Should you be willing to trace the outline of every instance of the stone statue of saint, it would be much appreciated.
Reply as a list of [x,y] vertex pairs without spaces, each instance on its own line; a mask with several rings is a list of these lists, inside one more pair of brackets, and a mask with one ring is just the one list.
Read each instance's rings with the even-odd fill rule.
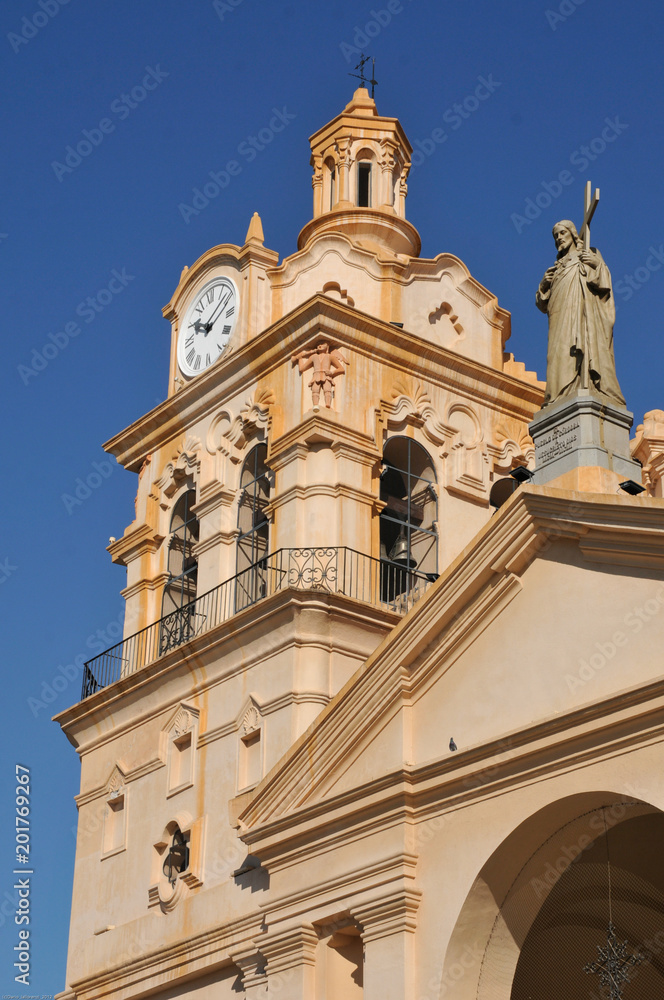
[[564,219],[553,227],[553,236],[558,252],[555,264],[546,270],[536,296],[536,307],[548,314],[549,324],[547,362],[547,381],[544,405],[584,388],[598,394],[623,407],[625,402],[616,377],[613,347],[613,328],[615,317],[615,308],[610,272],[597,248],[585,249],[573,222]]

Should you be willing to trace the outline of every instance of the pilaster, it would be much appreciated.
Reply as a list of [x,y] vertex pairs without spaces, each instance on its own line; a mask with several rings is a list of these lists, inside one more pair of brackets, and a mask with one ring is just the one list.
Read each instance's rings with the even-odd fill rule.
[[278,994],[280,1000],[309,1000],[314,996],[315,984],[315,954],[318,937],[312,925],[305,924],[270,933],[260,942],[261,950],[268,960],[266,968],[268,987],[268,995]]
[[125,530],[122,538],[115,540],[107,547],[114,563],[125,566],[127,570],[127,584],[122,593],[125,600],[125,637],[134,633],[153,621],[157,608],[157,598],[160,594],[164,578],[162,574],[156,574],[155,557],[164,539],[148,524],[135,522]]
[[313,198],[313,217],[316,218],[322,213],[323,207],[323,186],[322,157],[320,154],[312,155],[311,161],[314,171],[312,178]]
[[237,515],[234,505],[237,498],[237,492],[216,484],[201,491],[202,497],[196,505],[195,510],[200,526],[200,537],[194,551],[198,564],[198,593],[203,593],[235,575],[235,546],[239,530],[236,523]]
[[230,954],[233,961],[240,970],[242,977],[242,983],[245,993],[246,1000],[267,1000],[268,980],[265,968],[265,960],[262,954],[255,949]]
[[341,417],[332,411],[314,413],[310,411],[296,427],[272,442],[269,458],[270,465],[277,477],[273,500],[270,508],[274,513],[274,528],[272,548],[300,546],[345,546],[371,556],[371,532],[372,520],[375,510],[375,492],[372,476],[380,456],[371,437],[343,424]]
[[387,208],[394,211],[395,193],[394,186],[394,172],[396,165],[396,152],[398,147],[396,142],[389,139],[382,139],[380,144],[382,155],[379,161],[379,165],[381,169],[380,183],[379,204],[383,209]]
[[339,179],[338,202],[335,207],[342,208],[350,205],[350,157],[351,137],[347,136],[339,139],[337,144],[338,152],[338,169]]
[[351,914],[361,927],[364,947],[364,1000],[411,1000],[417,996],[416,972],[414,958],[414,932],[416,928],[416,916],[422,892],[412,889],[403,889],[391,894],[351,907]]

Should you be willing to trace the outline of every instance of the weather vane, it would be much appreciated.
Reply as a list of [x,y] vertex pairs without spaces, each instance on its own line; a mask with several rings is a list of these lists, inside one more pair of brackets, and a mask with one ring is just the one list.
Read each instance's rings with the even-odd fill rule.
[[361,71],[358,73],[350,73],[348,74],[359,79],[365,84],[370,83],[371,85],[371,97],[374,98],[376,82],[375,78],[375,58],[371,58],[372,64],[372,75],[371,79],[367,80],[364,73],[364,67],[371,57],[362,54],[362,57],[355,69]]

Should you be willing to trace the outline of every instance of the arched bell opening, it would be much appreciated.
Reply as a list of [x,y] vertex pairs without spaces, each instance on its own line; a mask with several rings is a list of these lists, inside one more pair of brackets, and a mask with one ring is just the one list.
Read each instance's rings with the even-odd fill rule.
[[359,151],[356,157],[355,170],[355,204],[359,207],[372,208],[377,202],[375,188],[377,181],[377,173],[375,159],[375,155],[372,150],[365,148]]
[[259,444],[250,451],[243,465],[240,478],[240,493],[238,503],[238,531],[236,565],[236,611],[257,601],[266,594],[265,559],[269,550],[269,521],[266,509],[270,498],[270,471],[266,463],[267,449],[266,444]]
[[197,585],[197,563],[193,550],[199,538],[199,522],[192,509],[196,501],[196,490],[189,490],[180,496],[175,505],[171,519],[168,548],[168,566],[169,578],[164,591],[162,606],[162,616],[195,600]]
[[383,466],[380,482],[380,498],[384,505],[380,515],[380,544],[382,600],[389,602],[412,589],[419,579],[435,579],[438,571],[437,505],[436,480],[432,458],[421,445],[407,437],[396,436],[387,441],[383,456]]
[[159,649],[160,655],[182,644],[196,635],[199,625],[196,609],[198,566],[194,551],[199,538],[199,521],[193,510],[196,500],[196,490],[190,489],[180,495],[175,504],[171,518],[168,547],[168,569],[169,577],[164,588],[162,600],[162,614],[159,638]]

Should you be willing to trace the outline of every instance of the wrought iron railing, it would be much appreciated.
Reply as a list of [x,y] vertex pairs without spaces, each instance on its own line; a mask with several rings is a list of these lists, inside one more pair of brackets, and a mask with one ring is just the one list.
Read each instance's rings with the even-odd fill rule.
[[354,599],[404,614],[420,598],[435,576],[416,572],[396,563],[376,559],[345,547],[293,548],[277,550],[218,586],[86,662],[84,666],[82,700],[124,676],[131,674],[165,654],[229,619],[242,610],[281,590],[288,589],[343,594]]

